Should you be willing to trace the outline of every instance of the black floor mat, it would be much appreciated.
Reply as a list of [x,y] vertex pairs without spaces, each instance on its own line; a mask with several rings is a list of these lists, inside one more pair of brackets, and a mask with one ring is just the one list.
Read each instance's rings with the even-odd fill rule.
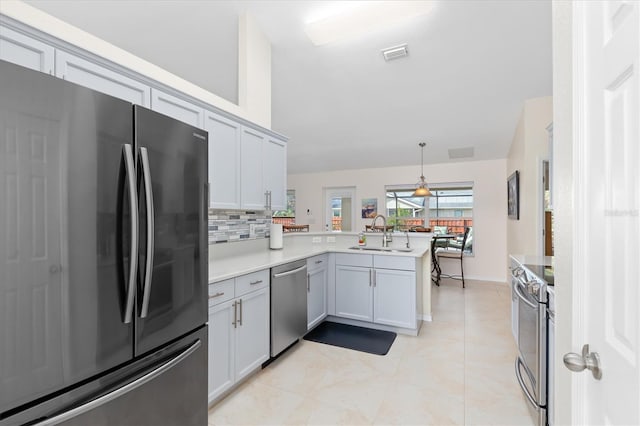
[[307,340],[379,355],[386,355],[390,348],[396,337],[396,333],[337,323],[325,321],[303,337]]

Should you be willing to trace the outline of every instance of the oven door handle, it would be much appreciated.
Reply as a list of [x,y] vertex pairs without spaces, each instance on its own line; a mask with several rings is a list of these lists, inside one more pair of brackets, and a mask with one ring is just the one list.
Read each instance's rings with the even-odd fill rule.
[[[534,409],[538,412],[540,411],[540,408],[534,397],[531,394],[529,390],[526,386],[522,377],[521,370],[521,366],[524,366],[526,371],[526,365],[525,367],[520,357],[518,356],[515,363],[515,369],[516,377],[521,388],[523,392]],[[527,374],[530,380],[533,383],[532,379],[527,370]]]
[[526,297],[522,291],[522,286],[519,282],[514,284],[514,288],[515,292],[520,299],[526,304],[533,309],[538,309],[538,308],[537,304],[535,304],[529,301]]

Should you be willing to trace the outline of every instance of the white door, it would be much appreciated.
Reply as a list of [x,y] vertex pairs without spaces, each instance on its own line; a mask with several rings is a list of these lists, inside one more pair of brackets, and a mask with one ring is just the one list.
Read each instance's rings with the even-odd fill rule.
[[416,281],[415,272],[411,271],[390,270],[382,269],[375,269],[374,290],[374,322],[392,326],[412,329],[416,327]]
[[240,380],[258,368],[269,358],[270,340],[270,320],[269,287],[264,288],[245,295],[237,299],[240,303],[238,307],[238,325],[236,329],[236,381]]
[[311,329],[325,318],[327,314],[327,268],[325,264],[323,267],[309,270],[308,275],[307,320],[308,324],[307,329]]
[[208,345],[209,349],[208,354],[208,402],[211,402],[231,387],[235,383],[234,376],[234,357],[235,341],[234,316],[235,300],[230,300],[211,307],[209,307]]
[[582,343],[588,343],[591,351],[599,354],[602,371],[602,380],[595,380],[590,372],[574,373],[575,424],[640,424],[640,317],[638,313],[640,298],[638,277],[640,273],[640,79],[640,3],[636,1],[575,2],[574,22],[578,31],[577,98],[578,117],[576,131],[574,182],[575,194],[576,230],[574,243],[576,274],[573,289],[579,294],[574,310],[574,352],[580,353]]
[[241,192],[241,208],[252,210],[266,210],[267,201],[264,193],[263,176],[263,145],[266,137],[261,133],[249,128],[243,128],[241,135]]
[[372,283],[372,276],[373,270],[369,268],[336,265],[336,282],[335,286],[336,302],[336,316],[358,320],[371,322],[373,318]]
[[325,188],[325,231],[343,231],[347,232],[355,230],[355,187],[339,187],[335,188]]
[[209,199],[209,207],[220,209],[240,209],[240,182],[241,178],[240,149],[241,125],[211,112],[206,112],[205,129],[208,133],[208,142],[209,149],[208,153]]
[[270,191],[270,197],[269,201],[271,210],[286,210],[287,204],[286,189],[287,183],[286,168],[287,170],[286,157],[286,143],[272,138],[267,138],[264,143],[263,150],[264,162],[263,179],[264,191]]

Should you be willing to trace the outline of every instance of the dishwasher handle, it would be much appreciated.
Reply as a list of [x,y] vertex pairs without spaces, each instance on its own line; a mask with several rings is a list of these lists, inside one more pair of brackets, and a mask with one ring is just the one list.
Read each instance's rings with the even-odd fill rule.
[[301,271],[306,270],[307,266],[305,265],[307,264],[295,269],[279,273],[273,275],[274,278],[279,278],[294,274]]

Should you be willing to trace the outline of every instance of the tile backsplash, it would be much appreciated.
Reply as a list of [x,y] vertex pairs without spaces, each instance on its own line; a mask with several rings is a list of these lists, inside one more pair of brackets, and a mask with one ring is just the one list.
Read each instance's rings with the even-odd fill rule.
[[224,243],[234,241],[260,239],[269,237],[269,230],[271,222],[271,212],[267,211],[261,211],[257,212],[249,211],[231,211],[209,210],[208,225],[209,244]]

